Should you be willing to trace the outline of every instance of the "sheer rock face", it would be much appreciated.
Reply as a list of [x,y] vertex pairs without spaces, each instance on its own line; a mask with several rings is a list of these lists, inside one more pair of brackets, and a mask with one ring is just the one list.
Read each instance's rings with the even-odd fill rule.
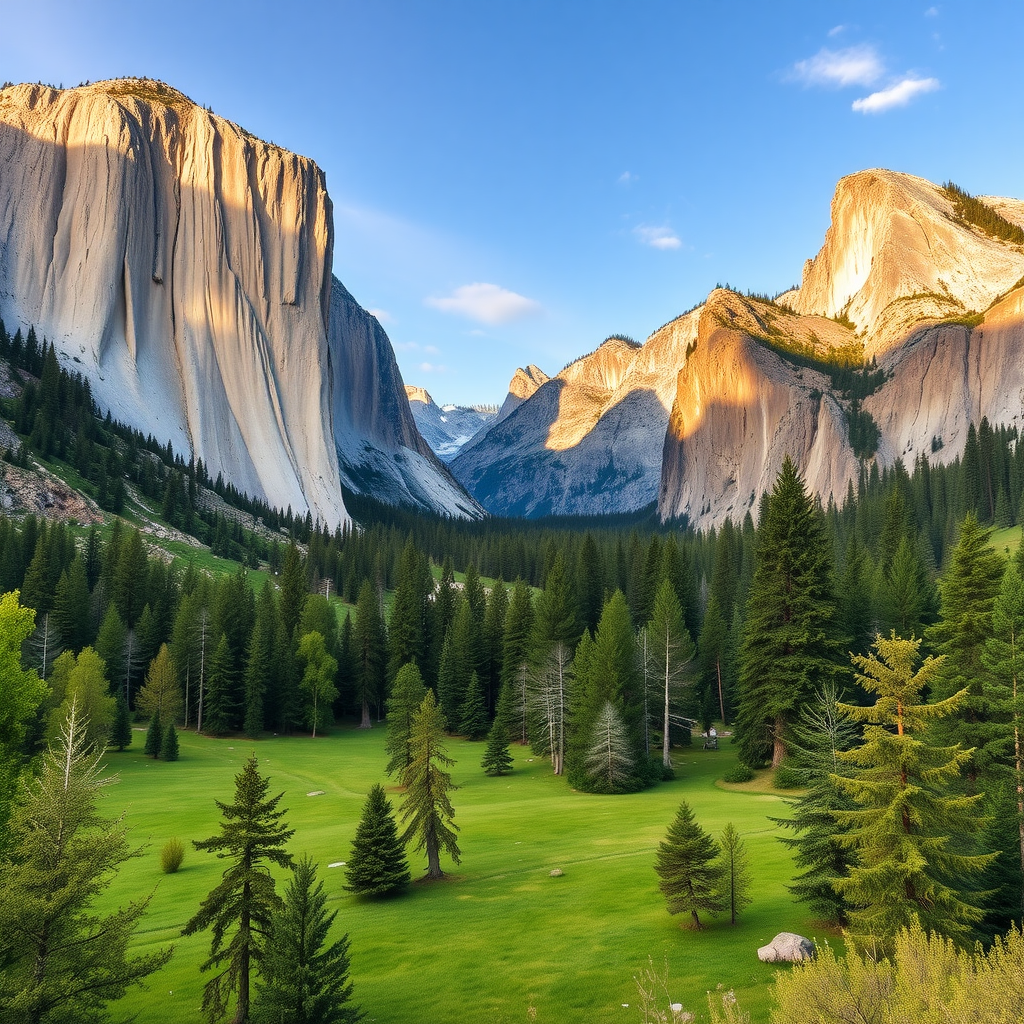
[[[463,448],[451,465],[454,475],[488,511],[506,515],[586,515],[634,511],[657,500],[663,442],[675,390],[675,378],[696,331],[697,317],[691,313],[659,330],[642,347],[612,338],[547,381]],[[540,377],[518,371],[510,386],[510,397]]]
[[548,374],[535,365],[531,364],[526,367],[517,369],[510,383],[508,393],[498,413],[497,420],[500,421],[509,415],[525,401],[531,397],[545,383],[549,380]]
[[[817,493],[844,498],[849,480],[856,482],[859,465],[847,439],[846,416],[839,401],[829,391],[829,379],[815,370],[794,366],[756,338],[762,331],[756,321],[773,316],[767,307],[729,292],[716,290],[701,309],[695,349],[678,375],[676,394],[664,442],[658,511],[663,519],[684,517],[702,526],[720,525],[727,517],[739,522],[749,510],[756,518],[759,495],[771,488],[787,454],[793,457],[808,486]],[[778,313],[779,323],[768,321],[774,330],[796,332],[795,318]],[[825,334],[829,330],[820,322],[814,325]],[[846,332],[837,324],[833,336]]]
[[340,282],[334,278],[330,304],[329,345],[335,380],[333,392],[333,420],[334,438],[343,482],[351,489],[394,504],[415,506],[452,515],[480,517],[481,510],[451,477],[417,429],[389,339],[375,317],[360,306]]
[[[840,181],[832,207],[833,220],[820,253],[805,266],[802,287],[769,304],[723,292],[712,293],[702,313],[696,351],[679,378],[673,413],[665,441],[659,510],[663,518],[685,515],[701,526],[743,515],[772,483],[786,453],[792,457],[813,493],[842,504],[850,481],[856,482],[860,464],[849,443],[849,400],[824,376],[771,352],[771,346],[809,351],[828,361],[842,347],[876,360],[888,379],[862,402],[880,430],[876,459],[885,468],[901,458],[909,467],[920,454],[944,463],[961,454],[969,425],[985,416],[994,424],[1024,425],[1024,288],[1013,289],[1024,275],[1024,251],[953,220],[953,208],[943,190],[925,180],[886,171],[865,171]],[[1024,218],[1024,202],[988,198],[987,203],[1012,222]],[[858,330],[825,317],[845,314]]]
[[[1024,288],[1013,290],[1024,276],[1024,250],[958,221],[945,190],[925,180],[884,170],[869,170],[842,179],[836,189],[830,226],[820,253],[806,264],[801,287],[767,302],[716,289],[704,305],[657,331],[640,349],[612,340],[538,387],[535,373],[518,370],[499,421],[468,444],[452,464],[453,472],[486,508],[500,514],[587,514],[637,510],[657,497],[659,515],[708,527],[755,510],[761,493],[772,485],[786,455],[792,457],[813,493],[841,504],[861,468],[849,440],[850,400],[830,376],[785,353],[803,353],[822,361],[874,359],[887,378],[862,404],[881,429],[876,457],[883,468],[901,457],[909,465],[920,453],[944,462],[961,453],[970,422],[1024,424]],[[1024,201],[986,196],[985,203],[1012,222],[1024,224]]]
[[[332,288],[333,217],[323,174],[313,162],[262,141],[159,82],[117,79],[68,91],[24,84],[0,91],[0,314],[11,329],[32,324],[56,346],[62,364],[87,376],[99,405],[114,416],[204,461],[212,477],[219,473],[252,495],[336,525],[345,521],[333,421],[348,399],[361,405],[342,416],[346,446],[357,424],[362,442],[372,445],[380,432],[419,452],[413,424],[374,421],[364,406],[371,400],[341,374],[353,372],[343,329],[330,324],[331,313],[352,299]],[[378,384],[360,372],[360,387]]]

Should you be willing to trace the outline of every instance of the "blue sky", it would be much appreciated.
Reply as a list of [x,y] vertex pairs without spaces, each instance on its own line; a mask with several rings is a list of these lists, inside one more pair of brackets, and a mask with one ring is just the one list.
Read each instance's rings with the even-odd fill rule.
[[380,313],[408,383],[422,384],[441,402],[500,402],[514,368],[533,361],[551,374],[614,331],[643,339],[722,282],[772,294],[798,281],[803,261],[821,245],[836,179],[862,168],[882,166],[958,183],[973,193],[1024,196],[1024,4],[864,2],[508,2],[504,0],[241,4],[179,0],[174,3],[0,1],[0,78],[65,84],[133,74],[160,78],[259,135],[313,158],[325,169],[336,212],[335,271],[362,304]]

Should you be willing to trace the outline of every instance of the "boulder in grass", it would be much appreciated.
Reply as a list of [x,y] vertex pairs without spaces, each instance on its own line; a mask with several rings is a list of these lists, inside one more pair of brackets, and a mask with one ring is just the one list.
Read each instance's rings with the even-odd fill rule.
[[559,868],[555,868],[549,872],[550,877],[560,877],[564,874],[563,870]]
[[815,948],[813,942],[805,937],[794,933],[784,932],[778,934],[769,944],[758,949],[758,959],[764,962],[794,962],[812,959],[815,954]]

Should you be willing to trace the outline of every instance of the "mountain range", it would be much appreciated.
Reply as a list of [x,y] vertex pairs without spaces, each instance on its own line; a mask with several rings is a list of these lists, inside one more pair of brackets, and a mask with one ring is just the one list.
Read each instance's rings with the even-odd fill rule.
[[706,527],[752,512],[788,454],[820,498],[841,502],[871,459],[883,467],[922,456],[946,462],[961,453],[970,423],[1021,425],[1024,397],[1024,201],[972,196],[955,187],[880,168],[858,172],[839,181],[823,246],[804,266],[800,287],[770,298],[716,287],[704,302],[658,329],[642,343],[614,335],[551,377],[534,365],[516,370],[501,409],[438,407],[422,388],[406,388],[385,330],[332,274],[334,215],[324,176],[315,163],[253,136],[164,84],[146,79],[121,79],[66,89],[24,84],[0,89],[0,314],[10,330],[31,325],[54,344],[62,364],[88,378],[98,405],[113,416],[204,464],[254,497],[335,526],[348,521],[343,489],[447,515],[584,515],[631,512],[655,505],[661,518]]

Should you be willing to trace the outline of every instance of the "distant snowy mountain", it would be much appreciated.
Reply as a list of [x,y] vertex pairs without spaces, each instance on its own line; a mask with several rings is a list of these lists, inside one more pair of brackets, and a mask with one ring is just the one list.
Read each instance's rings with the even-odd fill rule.
[[419,432],[436,455],[444,462],[450,462],[471,439],[494,422],[498,414],[497,407],[485,406],[466,407],[453,405],[437,406],[425,388],[406,385],[405,390]]

